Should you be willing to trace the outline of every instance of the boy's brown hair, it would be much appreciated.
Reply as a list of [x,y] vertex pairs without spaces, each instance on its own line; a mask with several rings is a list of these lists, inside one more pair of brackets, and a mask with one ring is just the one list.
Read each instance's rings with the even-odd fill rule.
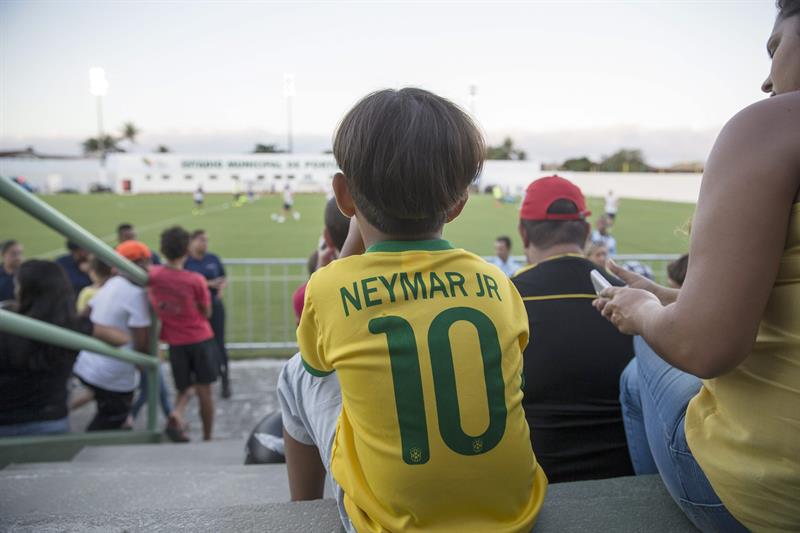
[[424,90],[415,88],[405,88],[400,90],[382,90],[367,95],[350,110],[339,125],[333,142],[333,152],[356,205],[370,223],[383,233],[401,236],[412,236],[438,230],[446,221],[448,211],[465,197],[468,187],[480,173],[485,155],[483,135],[469,116],[451,101]]

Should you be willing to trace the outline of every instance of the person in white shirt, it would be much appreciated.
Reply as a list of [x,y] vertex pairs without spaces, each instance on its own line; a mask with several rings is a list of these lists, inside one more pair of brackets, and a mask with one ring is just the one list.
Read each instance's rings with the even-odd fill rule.
[[608,249],[608,255],[612,257],[616,255],[616,239],[609,233],[613,222],[611,218],[606,215],[602,215],[597,220],[596,225],[596,229],[592,231],[590,239],[593,244],[602,244]]
[[499,267],[507,276],[512,277],[514,273],[522,266],[510,257],[511,248],[511,239],[507,236],[500,236],[496,238],[494,245],[495,245],[496,256],[492,258],[489,262]]
[[290,184],[288,183],[284,186],[283,195],[283,210],[281,214],[273,214],[271,218],[279,223],[283,223],[291,215],[295,220],[299,220],[301,216],[299,212],[293,209],[294,202],[293,197],[293,192]]
[[605,198],[605,213],[613,222],[618,212],[619,204],[619,198],[614,194],[613,190],[609,190]]
[[[88,426],[86,431],[118,429],[124,426],[131,409],[134,392],[138,385],[139,373],[134,365],[83,349],[79,355],[72,372],[93,392],[98,410]],[[135,284],[121,275],[116,275],[107,281],[91,301],[91,322],[101,325],[114,327],[128,334],[131,341],[123,346],[142,353],[149,353],[149,329],[151,321],[146,289]],[[147,246],[137,241],[126,241],[117,247],[118,252],[141,267],[146,269],[150,262],[150,252]]]
[[204,192],[202,186],[198,186],[197,190],[194,193],[193,198],[195,206],[193,210],[193,214],[198,214],[202,211],[204,203]]

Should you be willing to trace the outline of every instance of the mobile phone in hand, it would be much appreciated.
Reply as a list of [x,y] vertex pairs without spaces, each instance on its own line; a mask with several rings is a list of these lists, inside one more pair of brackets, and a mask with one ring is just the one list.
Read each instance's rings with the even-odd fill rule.
[[590,272],[590,277],[595,291],[598,295],[605,289],[611,287],[611,285],[606,278],[602,276],[599,271],[595,269]]

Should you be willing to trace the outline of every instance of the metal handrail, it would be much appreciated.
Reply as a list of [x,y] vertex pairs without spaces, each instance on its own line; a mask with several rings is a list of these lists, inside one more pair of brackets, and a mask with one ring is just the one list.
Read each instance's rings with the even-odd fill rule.
[[14,205],[45,224],[55,231],[63,235],[83,248],[90,251],[100,259],[122,271],[134,282],[142,286],[146,285],[148,277],[146,271],[115,252],[114,249],[51,206],[15,183],[7,177],[0,175],[0,195]]
[[157,368],[158,362],[152,356],[148,356],[126,348],[114,347],[96,338],[87,336],[66,328],[60,327],[13,312],[0,309],[0,329],[14,335],[42,341],[57,346],[71,350],[86,350],[94,352],[135,365]]
[[[152,313],[153,318],[151,332],[151,357],[125,348],[115,348],[95,338],[14,313],[0,310],[0,330],[19,336],[52,344],[74,350],[87,350],[130,363],[145,367],[148,385],[147,408],[147,431],[156,433],[158,422],[157,413],[159,382],[157,350],[158,344],[155,335],[157,331],[157,323]],[[143,286],[147,284],[148,276],[146,271],[120,255],[107,244],[42,200],[24,189],[7,177],[0,176],[0,196],[109,264],[115,267],[133,282]]]

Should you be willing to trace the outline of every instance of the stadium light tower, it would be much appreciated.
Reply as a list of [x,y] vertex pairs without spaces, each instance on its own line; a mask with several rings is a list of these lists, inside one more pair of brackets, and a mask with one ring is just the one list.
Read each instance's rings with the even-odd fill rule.
[[287,111],[287,152],[291,154],[293,150],[292,112],[292,105],[295,94],[294,74],[285,73],[284,76],[284,97],[286,101]]
[[104,69],[99,67],[93,67],[89,69],[89,75],[90,93],[96,97],[98,130],[98,144],[101,148],[102,155],[105,155],[105,148],[103,126],[102,99],[108,91],[109,84],[106,78]]

